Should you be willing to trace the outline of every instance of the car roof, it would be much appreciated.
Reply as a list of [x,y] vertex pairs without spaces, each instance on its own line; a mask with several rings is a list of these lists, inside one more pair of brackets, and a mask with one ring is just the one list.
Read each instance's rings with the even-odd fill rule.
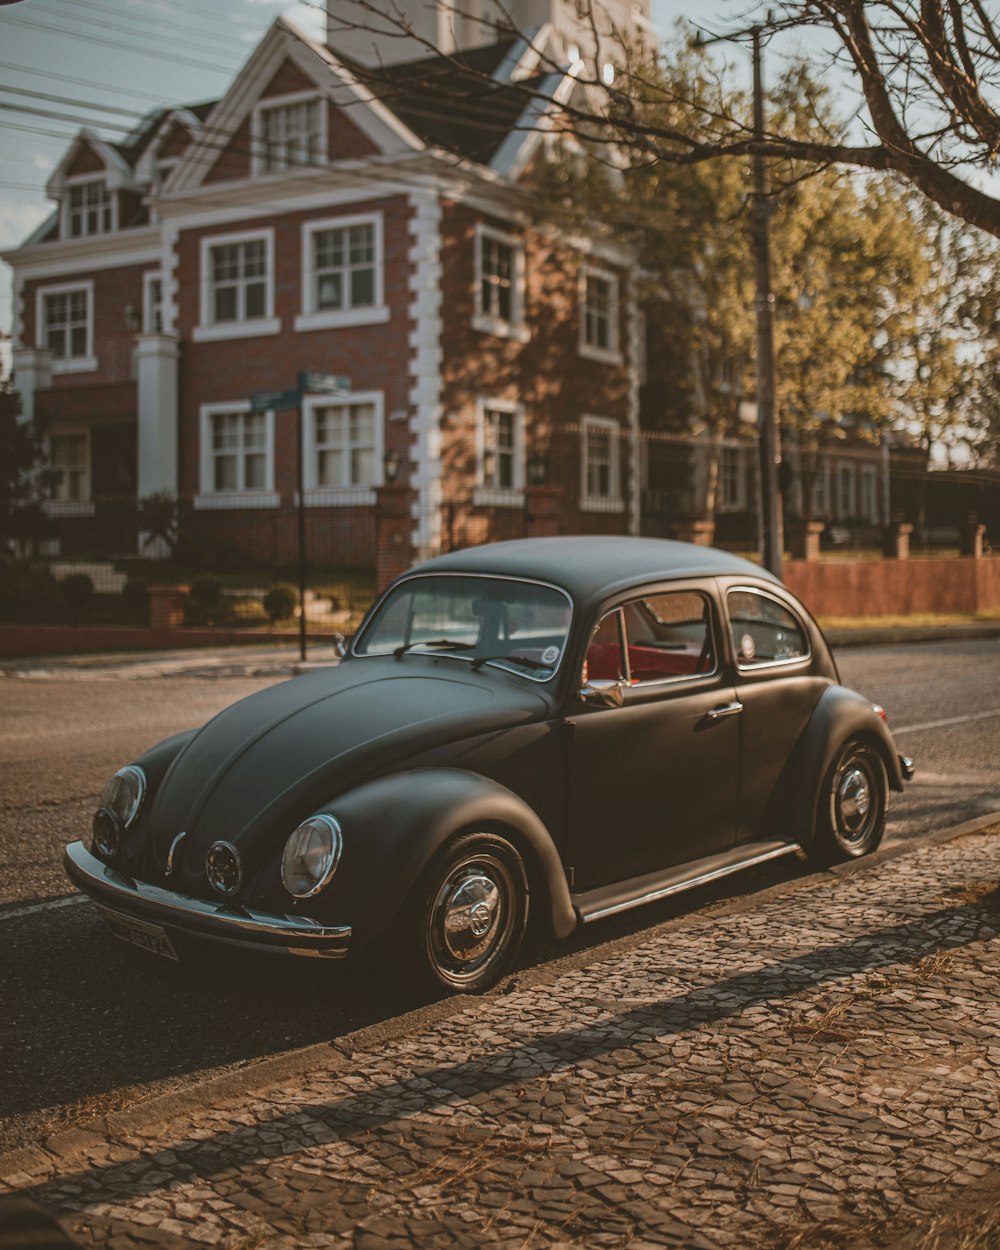
[[516,540],[467,548],[440,556],[415,567],[411,572],[494,574],[530,578],[564,587],[580,605],[632,584],[702,576],[740,576],[779,582],[774,576],[756,564],[720,549],[662,539],[591,535]]

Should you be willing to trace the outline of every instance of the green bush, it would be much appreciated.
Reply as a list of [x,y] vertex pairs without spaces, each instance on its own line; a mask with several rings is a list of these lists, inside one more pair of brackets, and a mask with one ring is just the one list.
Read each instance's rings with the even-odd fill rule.
[[78,613],[92,603],[95,592],[93,580],[87,573],[72,573],[60,580],[60,590],[68,608],[74,613]]
[[285,583],[279,583],[268,590],[263,601],[263,607],[270,621],[274,623],[290,619],[294,614],[298,601],[298,594],[294,587]]
[[187,624],[197,626],[212,626],[221,623],[225,613],[225,607],[223,601],[223,583],[220,578],[210,575],[204,575],[195,579],[192,583],[185,612],[185,620]]
[[14,562],[2,561],[0,565],[0,619],[18,623],[41,624],[56,624],[65,622],[67,618],[67,604],[58,583],[48,570]]

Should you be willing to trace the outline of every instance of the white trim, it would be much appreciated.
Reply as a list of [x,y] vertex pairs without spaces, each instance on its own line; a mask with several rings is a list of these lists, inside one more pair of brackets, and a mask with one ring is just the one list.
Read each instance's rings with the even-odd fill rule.
[[[165,325],[164,306],[164,281],[162,272],[158,270],[150,270],[143,274],[143,290],[142,321],[143,335],[163,334]],[[154,305],[152,297],[152,287],[154,282],[159,282],[160,288],[159,310],[160,314],[160,326],[156,327],[153,322],[153,315]]]
[[[273,176],[283,176],[289,172],[304,168],[318,168],[329,164],[329,108],[327,99],[318,89],[302,90],[281,95],[260,97],[253,107],[250,116],[251,178],[267,178]],[[319,139],[320,160],[313,162],[294,163],[282,169],[264,169],[264,127],[262,114],[298,104],[315,101],[318,106],[319,116]]]
[[[280,333],[281,323],[274,315],[275,266],[274,261],[274,227],[203,236],[200,241],[199,262],[199,324],[192,330],[192,339],[196,342]],[[212,317],[211,252],[216,248],[262,241],[265,246],[265,311],[263,317],[250,319],[243,317],[229,321],[214,321]]]
[[96,511],[95,503],[91,500],[60,500],[51,499],[42,501],[42,509],[45,515],[54,519],[59,519],[94,516]]
[[[624,503],[621,492],[621,471],[620,450],[621,428],[619,421],[609,418],[587,415],[582,418],[580,426],[580,496],[579,507],[581,511],[612,513],[624,512]],[[611,494],[605,496],[588,494],[588,434],[591,430],[604,432],[610,436],[609,455],[609,482]]]
[[[345,396],[309,395],[303,397],[302,416],[304,437],[303,458],[305,506],[353,506],[375,503],[375,488],[382,484],[384,443],[384,391],[353,392]],[[334,408],[346,408],[370,404],[373,408],[373,458],[374,466],[373,481],[368,484],[352,486],[320,486],[318,482],[318,450],[316,444],[314,415],[317,409]]]
[[[620,327],[620,275],[613,271],[585,263],[580,268],[578,280],[578,351],[581,356],[594,361],[614,365],[621,365],[623,361]],[[608,318],[609,346],[605,348],[589,342],[587,338],[587,285],[590,278],[607,284],[609,296]]]
[[[390,311],[384,302],[384,214],[380,209],[368,213],[347,215],[304,222],[301,228],[301,313],[294,319],[294,329],[298,331],[383,323],[390,319]],[[319,309],[316,304],[316,279],[313,238],[316,234],[332,230],[345,230],[358,225],[369,225],[373,226],[374,262],[373,304],[339,309]]]
[[75,356],[57,356],[52,352],[52,374],[76,373],[96,371],[99,363],[94,354],[94,280],[86,280],[81,282],[68,282],[36,287],[35,296],[35,347],[53,351],[48,346],[44,332],[46,324],[44,316],[44,305],[46,296],[69,294],[82,290],[86,293],[87,301],[86,344],[84,354]]
[[441,428],[442,406],[442,211],[439,196],[432,190],[412,190],[409,195],[411,244],[407,256],[410,268],[408,317],[412,327],[409,337],[410,357],[411,453],[415,467],[410,483],[414,490],[412,542],[416,559],[424,559],[440,550],[442,537],[442,447]]
[[[526,474],[525,433],[525,407],[512,399],[481,397],[476,400],[476,475],[473,504],[484,506],[523,506]],[[486,411],[509,414],[514,418],[513,429],[513,440],[512,486],[508,488],[491,485],[485,481],[486,425]]]
[[[67,240],[58,239],[43,243],[28,244],[0,253],[0,259],[6,260],[27,281],[58,277],[68,272],[86,272],[111,268],[156,263],[160,256],[160,227],[154,226],[135,228],[115,235],[107,234]],[[136,236],[141,230],[148,240],[145,246],[136,246]]]
[[[522,237],[509,234],[479,220],[474,230],[474,278],[472,327],[478,331],[524,343],[530,339],[530,331],[525,322],[526,285],[525,278],[525,243]],[[483,310],[482,303],[483,275],[483,246],[486,238],[511,249],[512,257],[510,290],[511,316],[507,318]]]
[[220,491],[214,489],[214,457],[211,443],[212,420],[216,415],[239,414],[250,414],[251,408],[249,400],[203,403],[199,408],[199,492],[194,501],[195,508],[278,507],[281,496],[274,490],[275,432],[274,411],[265,411],[265,486],[261,489]]

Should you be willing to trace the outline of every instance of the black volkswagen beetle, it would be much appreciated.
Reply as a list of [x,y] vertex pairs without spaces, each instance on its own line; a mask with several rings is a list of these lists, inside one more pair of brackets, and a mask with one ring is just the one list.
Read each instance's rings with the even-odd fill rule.
[[72,882],[96,900],[116,935],[172,959],[190,938],[292,954],[331,957],[382,945],[397,973],[434,990],[481,991],[499,979],[519,948],[530,910],[560,938],[582,924],[803,848],[820,865],[860,856],[880,844],[890,795],[912,775],[912,762],[898,753],[880,708],[842,685],[824,637],[802,605],[770,574],[724,551],[650,539],[583,537],[516,541],[456,552],[418,566],[391,585],[368,613],[341,665],[305,674],[238,702],[202,727],[162,742],[115,774],[103,791],[90,845],[71,843],[64,862]]

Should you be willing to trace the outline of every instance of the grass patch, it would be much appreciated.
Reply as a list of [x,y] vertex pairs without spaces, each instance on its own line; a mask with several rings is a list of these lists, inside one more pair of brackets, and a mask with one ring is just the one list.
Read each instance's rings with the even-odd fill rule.
[[981,624],[1000,624],[1000,607],[979,614],[943,613],[922,613],[864,617],[821,616],[817,619],[823,629],[863,629],[948,627]]

